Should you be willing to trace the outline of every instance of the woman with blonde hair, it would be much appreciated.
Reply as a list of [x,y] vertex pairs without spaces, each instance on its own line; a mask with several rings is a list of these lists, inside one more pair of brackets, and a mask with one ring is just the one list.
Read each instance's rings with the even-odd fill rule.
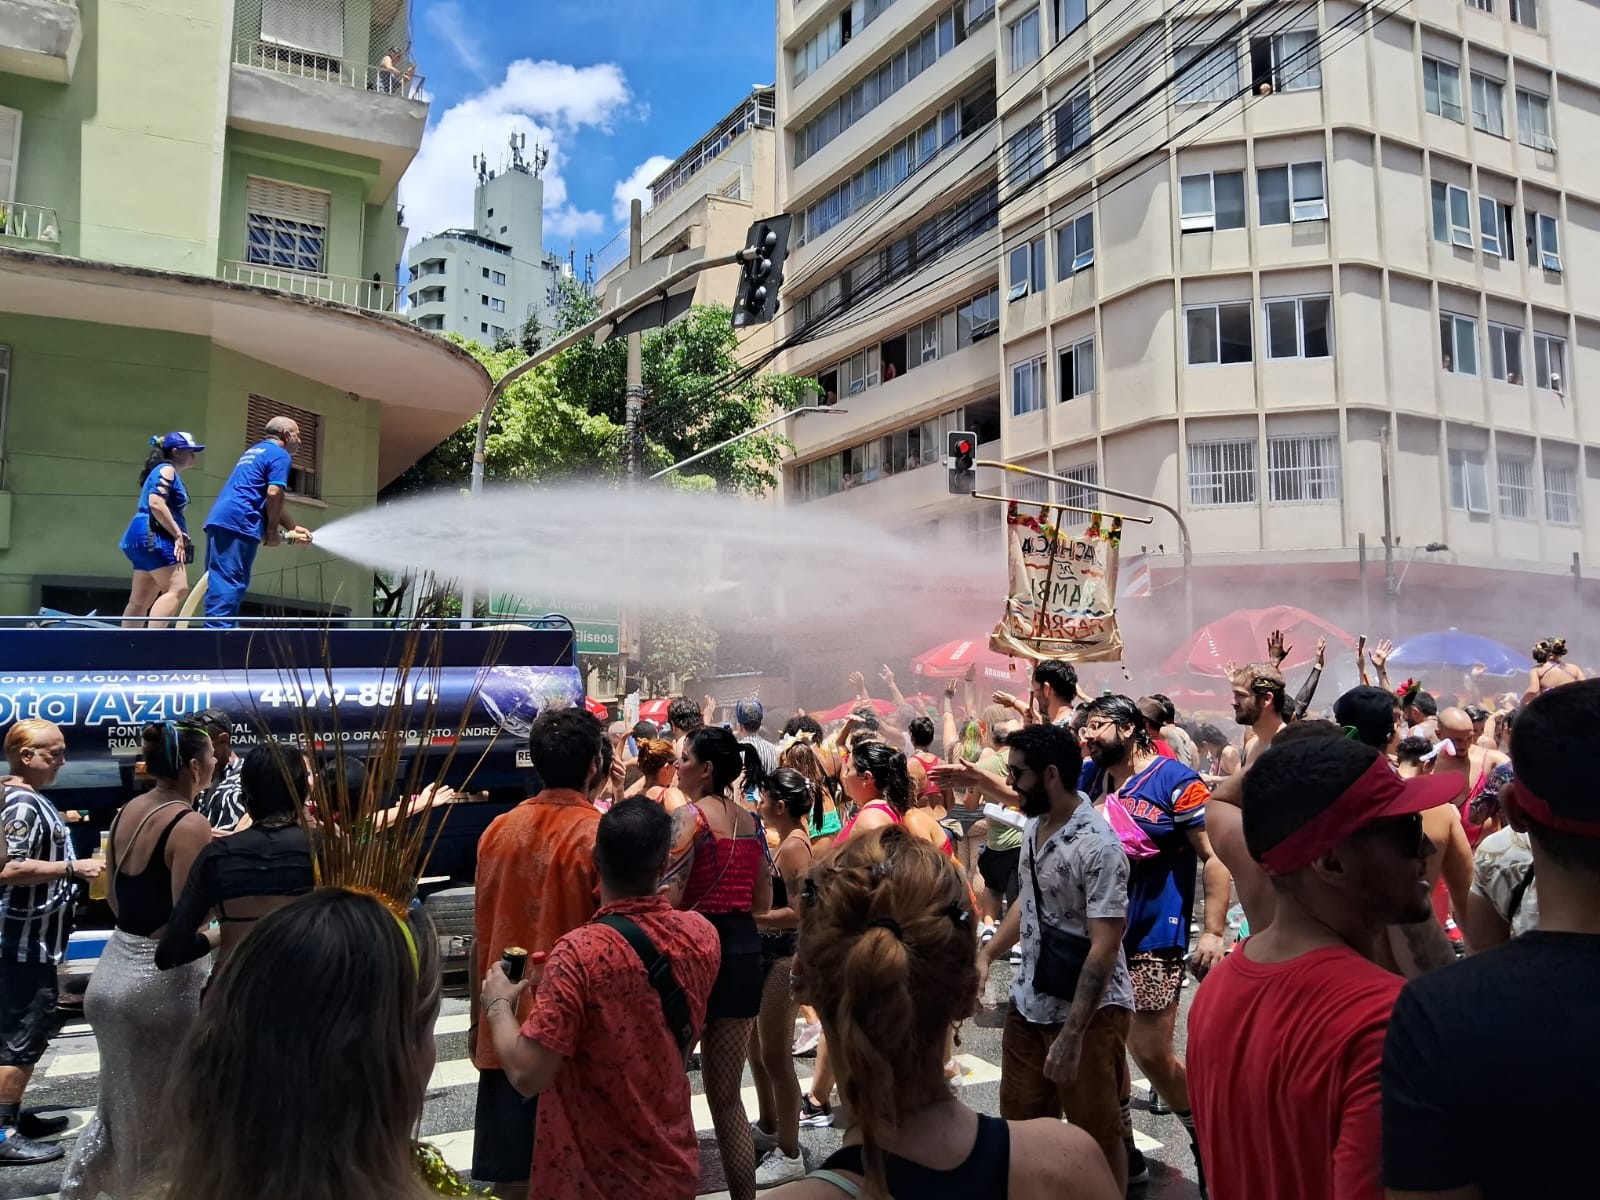
[[901,827],[887,827],[858,834],[809,874],[801,890],[802,929],[792,969],[797,998],[816,1006],[833,1049],[842,1093],[856,1119],[841,1148],[808,1177],[772,1192],[783,1200],[837,1200],[842,1196],[882,1200],[935,1200],[1004,1195],[1016,1200],[1118,1200],[1119,1194],[1103,1155],[1086,1133],[1053,1119],[1010,1122],[977,1113],[956,1098],[942,1068],[947,1029],[974,1012],[977,1000],[976,929],[967,889],[955,862]]
[[1567,664],[1564,660],[1568,650],[1564,638],[1553,637],[1540,640],[1532,649],[1531,654],[1534,665],[1530,670],[1528,686],[1523,696],[1523,704],[1530,703],[1539,695],[1555,687],[1583,680],[1585,676],[1581,669]]
[[688,802],[687,798],[674,785],[677,772],[677,753],[672,743],[663,739],[647,739],[639,742],[637,764],[642,774],[625,792],[625,798],[641,795],[662,805],[670,815]]

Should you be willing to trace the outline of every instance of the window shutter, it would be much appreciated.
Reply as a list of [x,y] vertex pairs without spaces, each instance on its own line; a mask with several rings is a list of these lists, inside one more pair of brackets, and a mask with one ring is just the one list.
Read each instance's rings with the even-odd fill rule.
[[272,418],[282,416],[292,418],[299,425],[301,436],[301,447],[292,457],[292,465],[299,470],[313,472],[317,470],[320,439],[320,418],[318,414],[252,394],[248,398],[246,434],[246,447],[253,446],[266,438],[265,427]]
[[330,195],[324,191],[300,187],[251,175],[247,181],[246,210],[255,214],[310,224],[326,229],[329,221]]
[[344,4],[330,0],[264,0],[261,21],[261,40],[340,58],[344,55]]
[[10,204],[15,198],[16,167],[19,154],[22,114],[14,109],[0,107],[0,203]]

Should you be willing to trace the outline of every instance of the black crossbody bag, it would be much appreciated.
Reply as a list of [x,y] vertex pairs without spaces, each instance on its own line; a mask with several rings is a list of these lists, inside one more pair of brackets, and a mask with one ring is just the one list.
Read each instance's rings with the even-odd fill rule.
[[686,1063],[694,1041],[694,1034],[687,997],[673,974],[670,963],[636,922],[622,915],[609,914],[595,919],[595,923],[607,926],[623,936],[640,960],[661,1002],[666,1024],[676,1043],[681,1057]]
[[1060,999],[1070,1000],[1074,998],[1079,978],[1093,943],[1090,939],[1056,928],[1047,922],[1037,878],[1035,850],[1037,827],[1028,841],[1028,866],[1035,903],[1036,918],[1040,932],[1040,944],[1032,981],[1034,991]]

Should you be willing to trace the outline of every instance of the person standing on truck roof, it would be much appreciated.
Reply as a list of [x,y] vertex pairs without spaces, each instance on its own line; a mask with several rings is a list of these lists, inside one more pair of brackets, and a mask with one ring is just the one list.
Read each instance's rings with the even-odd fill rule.
[[177,431],[149,439],[152,449],[140,473],[141,491],[137,510],[121,540],[120,547],[134,568],[130,596],[124,614],[124,624],[133,627],[163,628],[167,618],[175,616],[188,592],[187,564],[193,560],[193,544],[187,530],[185,511],[189,498],[180,476],[206,447],[187,432]]
[[299,525],[285,525],[283,514],[293,456],[302,444],[298,425],[291,417],[279,416],[266,422],[264,439],[246,450],[224,484],[206,519],[208,584],[204,605],[207,628],[234,628],[244,596],[249,587],[254,560],[261,545],[278,546],[286,540],[303,545],[313,540],[310,531]]
[[61,728],[46,720],[30,719],[15,722],[3,738],[11,775],[5,782],[3,816],[7,858],[0,872],[0,1165],[41,1163],[61,1157],[65,1147],[33,1140],[64,1131],[66,1116],[45,1118],[20,1109],[23,1093],[52,1036],[59,1031],[57,968],[64,956],[72,923],[76,880],[97,878],[105,865],[96,859],[75,860],[65,821],[40,790],[53,784],[67,757]]

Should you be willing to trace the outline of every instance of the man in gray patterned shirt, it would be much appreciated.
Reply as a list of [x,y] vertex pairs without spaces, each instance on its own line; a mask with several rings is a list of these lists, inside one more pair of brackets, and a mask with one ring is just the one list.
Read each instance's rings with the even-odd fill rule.
[[[979,953],[980,988],[986,984],[990,965],[1021,939],[1022,963],[1014,978],[1002,1041],[1001,1116],[1010,1121],[1064,1116],[1096,1139],[1122,1188],[1128,1185],[1128,1165],[1121,1114],[1121,1097],[1127,1085],[1126,1042],[1135,1000],[1121,944],[1126,920],[1128,865],[1121,841],[1075,785],[1082,760],[1078,742],[1070,728],[1034,723],[1007,735],[1007,774],[1028,818],[1020,866],[1020,894],[995,936]],[[1070,994],[1056,995],[1036,986],[1043,939],[1042,924],[1078,939],[1088,947]]]

